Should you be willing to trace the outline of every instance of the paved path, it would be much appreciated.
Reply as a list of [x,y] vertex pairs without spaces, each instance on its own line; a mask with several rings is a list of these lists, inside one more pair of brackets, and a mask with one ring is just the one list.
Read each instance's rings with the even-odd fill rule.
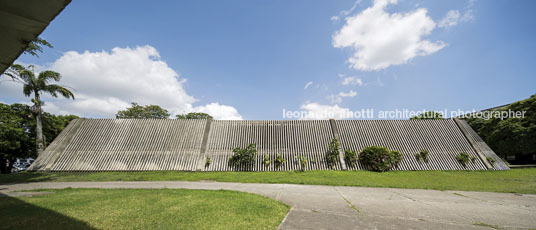
[[536,228],[536,195],[521,195],[501,193],[450,191],[408,189],[375,188],[328,186],[276,184],[232,183],[209,182],[43,182],[37,183],[6,185],[0,185],[0,193],[11,195],[25,195],[14,191],[41,188],[141,188],[145,189],[154,188],[222,189],[241,191],[259,194],[272,198],[291,205],[292,209],[281,225],[279,229],[489,229],[493,226],[509,229],[527,229]]

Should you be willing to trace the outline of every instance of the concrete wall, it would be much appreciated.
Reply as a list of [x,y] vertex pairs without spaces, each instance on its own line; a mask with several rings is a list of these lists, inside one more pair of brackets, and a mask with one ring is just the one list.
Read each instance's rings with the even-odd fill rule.
[[[301,155],[307,158],[306,170],[329,170],[325,158],[329,143],[335,136],[341,142],[341,151],[349,148],[358,152],[364,147],[374,145],[400,151],[403,155],[403,159],[397,170],[482,170],[491,169],[502,170],[508,168],[465,122],[460,120],[432,120],[420,121],[398,120],[356,120],[282,121],[278,120],[256,121],[217,121],[165,119],[161,120],[111,119],[77,119],[72,122],[35,161],[29,170],[52,171],[138,171],[161,170],[203,171],[232,171],[239,170],[228,165],[228,160],[232,154],[232,149],[238,146],[245,147],[252,142],[257,145],[258,155],[252,171],[284,171],[301,169],[295,156]],[[462,151],[478,158],[476,162],[467,164],[465,169],[454,157]],[[335,165],[334,170],[363,170],[361,163],[354,167],[348,167],[342,160]],[[424,149],[429,151],[429,162],[418,162],[414,155]],[[281,154],[287,162],[280,167],[276,167],[273,161],[277,154]],[[261,162],[267,153],[273,163],[266,167]],[[486,156],[498,159],[494,166],[487,163]],[[205,168],[206,157],[211,158],[211,164]]]

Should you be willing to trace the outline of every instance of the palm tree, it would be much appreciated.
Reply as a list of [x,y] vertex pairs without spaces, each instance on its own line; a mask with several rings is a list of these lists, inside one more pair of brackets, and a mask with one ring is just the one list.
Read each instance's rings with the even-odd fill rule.
[[43,102],[40,97],[42,93],[48,93],[52,96],[57,98],[60,95],[66,98],[70,98],[74,99],[73,93],[68,89],[63,86],[55,84],[50,84],[51,79],[57,82],[62,78],[60,74],[56,72],[47,70],[39,73],[37,78],[34,73],[34,66],[29,64],[28,68],[18,64],[13,64],[5,74],[12,78],[16,82],[23,84],[23,92],[26,97],[30,97],[33,95],[32,101],[35,105],[31,107],[36,118],[36,144],[38,155],[42,153],[44,149],[44,142],[42,130],[42,122],[41,118],[42,114],[42,108]]

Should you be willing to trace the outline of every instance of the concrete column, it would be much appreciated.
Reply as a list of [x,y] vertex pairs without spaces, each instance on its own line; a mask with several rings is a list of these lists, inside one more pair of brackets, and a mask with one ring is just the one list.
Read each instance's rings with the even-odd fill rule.
[[203,137],[201,145],[201,149],[199,154],[197,168],[196,166],[197,171],[203,171],[205,167],[206,155],[206,151],[208,143],[208,138],[212,121],[212,119],[207,119],[206,123]]
[[483,162],[489,171],[493,169],[493,167],[488,161],[485,156],[480,150],[481,149],[477,147],[477,143],[475,143],[471,138],[467,138],[470,134],[464,129],[459,126],[463,125],[460,123],[465,121],[462,121],[458,118],[453,118],[453,119],[464,136],[471,146],[475,151],[479,157]]
[[[333,138],[338,140],[340,145],[340,141],[338,130],[334,119],[330,119],[330,125],[332,130]],[[347,169],[344,158],[344,153],[339,144],[338,153],[339,151],[339,158],[342,170],[347,170]]]

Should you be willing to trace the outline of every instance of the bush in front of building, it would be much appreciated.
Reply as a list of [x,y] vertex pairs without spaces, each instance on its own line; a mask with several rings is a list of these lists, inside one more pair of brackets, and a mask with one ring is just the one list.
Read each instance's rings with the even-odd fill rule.
[[250,144],[245,148],[236,147],[233,150],[234,155],[229,158],[229,165],[237,169],[247,170],[251,170],[252,167],[255,161],[257,155],[256,144]]
[[370,146],[363,149],[359,154],[359,159],[368,170],[380,172],[384,172],[398,166],[398,165],[402,159],[402,154],[397,150],[392,151],[384,147]]

